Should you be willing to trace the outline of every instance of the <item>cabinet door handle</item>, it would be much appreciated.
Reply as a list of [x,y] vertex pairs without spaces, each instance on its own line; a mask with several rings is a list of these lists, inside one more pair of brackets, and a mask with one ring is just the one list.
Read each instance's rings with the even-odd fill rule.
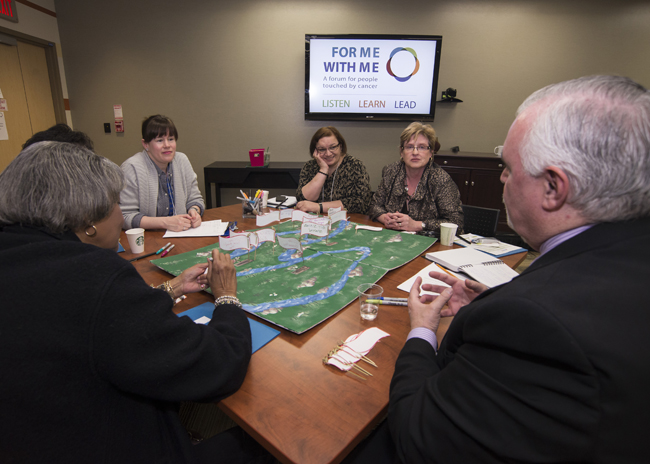
[[468,181],[465,181],[465,185],[468,186]]
[[448,162],[449,161],[445,160],[444,159],[443,164],[447,165],[445,164],[448,164]]
[[472,181],[471,184],[471,186],[474,186],[474,181]]
[[499,168],[502,168],[503,166],[502,162],[501,164],[500,162],[498,165]]

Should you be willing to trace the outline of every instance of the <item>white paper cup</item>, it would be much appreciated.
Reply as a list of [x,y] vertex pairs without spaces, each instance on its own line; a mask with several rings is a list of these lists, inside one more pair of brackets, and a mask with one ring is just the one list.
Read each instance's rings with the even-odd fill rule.
[[144,252],[144,228],[135,228],[125,231],[132,253],[137,254]]
[[456,232],[458,227],[457,224],[449,223],[440,223],[440,239],[441,245],[445,246],[449,246],[453,245],[454,240]]
[[262,193],[262,206],[263,208],[267,208],[267,204],[269,196],[269,191],[263,190]]

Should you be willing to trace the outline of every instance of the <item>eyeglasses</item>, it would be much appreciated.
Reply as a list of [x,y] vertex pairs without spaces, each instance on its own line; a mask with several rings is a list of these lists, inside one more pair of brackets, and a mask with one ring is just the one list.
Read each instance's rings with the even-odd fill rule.
[[504,146],[496,146],[494,150],[494,154],[501,158],[502,157],[503,147]]
[[417,149],[420,152],[425,152],[430,150],[432,148],[428,145],[423,145],[415,146],[411,145],[407,145],[402,147],[405,152],[410,153]]
[[335,153],[340,147],[341,146],[340,143],[335,145],[328,147],[330,148],[316,148],[316,150],[319,155],[323,155],[328,151],[332,153]]

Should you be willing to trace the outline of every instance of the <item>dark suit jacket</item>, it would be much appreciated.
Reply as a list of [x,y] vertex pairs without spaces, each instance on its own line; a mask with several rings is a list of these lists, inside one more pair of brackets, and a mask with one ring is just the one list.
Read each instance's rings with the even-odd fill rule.
[[506,462],[567,463],[650,463],[650,230],[650,219],[625,223],[600,224],[563,243],[537,260],[521,275],[508,284],[492,289],[458,312],[443,341],[437,355],[428,343],[419,339],[408,340],[399,357],[390,390],[389,423],[401,460],[405,463],[502,463]]

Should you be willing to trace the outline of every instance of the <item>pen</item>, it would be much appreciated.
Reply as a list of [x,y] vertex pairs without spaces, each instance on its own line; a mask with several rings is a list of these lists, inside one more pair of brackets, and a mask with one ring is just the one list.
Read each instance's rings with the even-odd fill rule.
[[163,257],[167,255],[175,246],[176,245],[172,245],[160,255],[162,256],[160,257]]
[[459,238],[463,241],[471,245],[472,243],[468,240],[459,235],[458,234],[458,238]]
[[171,242],[168,242],[168,243],[159,249],[155,254],[159,254],[164,251],[167,247],[171,245]]
[[372,299],[374,299],[390,301],[400,301],[404,302],[408,301],[408,298],[404,298],[386,297],[379,297],[375,298]]
[[369,299],[365,302],[371,304],[386,305],[407,306],[408,306],[408,302],[406,301],[397,301],[385,300],[373,299]]
[[153,252],[140,256],[130,259],[129,262],[131,262],[148,257],[152,256],[157,254],[157,252]]

